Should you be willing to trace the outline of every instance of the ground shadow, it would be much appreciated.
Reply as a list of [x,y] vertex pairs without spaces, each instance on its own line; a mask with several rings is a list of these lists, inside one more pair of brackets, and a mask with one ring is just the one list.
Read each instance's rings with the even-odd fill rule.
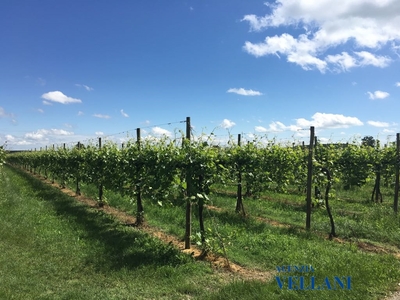
[[106,272],[113,269],[120,269],[122,268],[133,269],[148,265],[159,266],[175,266],[186,263],[193,259],[189,256],[182,253],[170,244],[165,244],[136,229],[125,226],[116,221],[113,217],[96,208],[91,208],[74,200],[74,198],[64,194],[55,188],[44,183],[21,170],[12,169],[24,178],[29,185],[36,191],[38,198],[51,204],[58,216],[69,222],[73,222],[73,227],[84,232],[82,238],[86,239],[90,243],[95,243],[97,252],[89,254],[86,259],[86,263],[93,265],[97,270]]

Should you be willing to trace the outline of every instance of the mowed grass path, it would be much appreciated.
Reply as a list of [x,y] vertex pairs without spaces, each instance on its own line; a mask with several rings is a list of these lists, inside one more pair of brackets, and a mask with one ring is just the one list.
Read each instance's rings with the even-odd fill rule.
[[216,292],[224,283],[220,276],[211,270],[207,264],[193,261],[189,256],[144,234],[137,230],[119,224],[114,220],[100,211],[83,206],[54,188],[45,185],[33,178],[19,174],[7,167],[0,172],[0,299],[187,299]]

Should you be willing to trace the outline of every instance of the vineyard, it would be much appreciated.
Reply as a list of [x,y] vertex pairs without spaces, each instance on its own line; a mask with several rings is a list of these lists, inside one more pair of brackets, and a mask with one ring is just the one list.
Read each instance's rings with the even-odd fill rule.
[[190,248],[191,226],[191,209],[193,205],[198,208],[199,226],[202,243],[206,240],[203,213],[204,207],[209,201],[210,193],[217,187],[236,187],[236,212],[246,215],[246,204],[243,198],[256,197],[267,191],[282,193],[294,193],[307,195],[307,211],[306,228],[310,228],[311,207],[325,204],[329,214],[331,225],[331,236],[335,236],[334,221],[329,209],[328,199],[334,200],[336,186],[348,190],[361,187],[370,182],[375,182],[370,196],[372,202],[382,202],[381,186],[395,190],[393,208],[397,213],[398,181],[398,154],[396,145],[388,145],[384,147],[367,145],[358,142],[343,144],[322,144],[311,134],[310,145],[281,144],[275,141],[258,139],[242,144],[240,134],[237,140],[231,139],[227,145],[219,146],[213,145],[213,137],[209,136],[193,139],[189,118],[186,136],[172,139],[166,137],[154,139],[140,139],[140,129],[137,129],[137,140],[131,140],[121,146],[109,141],[103,143],[100,137],[96,144],[85,144],[78,143],[72,147],[48,147],[39,151],[31,151],[14,153],[7,156],[7,162],[59,182],[64,187],[67,182],[74,182],[76,194],[80,194],[80,184],[91,184],[98,187],[98,203],[101,207],[104,203],[103,194],[105,190],[117,193],[134,200],[138,225],[145,219],[143,199],[161,206],[165,203],[171,203],[175,205],[186,205],[186,227],[185,242],[186,248]]
[[[310,143],[284,143],[260,136],[244,142],[241,135],[231,136],[229,142],[220,145],[213,135],[197,137],[193,132],[187,119],[187,131],[176,137],[141,138],[141,130],[137,129],[135,138],[121,144],[102,138],[89,142],[53,145],[31,151],[8,152],[0,148],[0,157],[7,162],[2,175],[0,197],[2,234],[13,246],[24,235],[21,246],[30,241],[26,247],[4,247],[10,250],[0,257],[0,262],[18,261],[24,248],[32,257],[27,264],[17,264],[21,279],[34,260],[42,255],[36,252],[36,243],[43,244],[44,255],[36,264],[43,265],[42,270],[47,270],[49,261],[63,270],[59,275],[75,284],[58,285],[60,279],[53,280],[53,289],[65,293],[86,293],[86,286],[73,279],[91,277],[92,293],[102,293],[105,286],[118,285],[118,289],[108,288],[107,293],[120,292],[129,275],[132,287],[143,286],[138,293],[146,300],[174,295],[177,300],[187,295],[201,299],[309,299],[309,292],[293,290],[285,276],[273,279],[277,266],[313,266],[315,273],[290,273],[308,280],[328,278],[350,278],[346,288],[326,288],[312,295],[320,299],[374,299],[385,295],[397,285],[399,276],[400,239],[398,207],[398,143],[382,146],[363,142],[321,144],[310,127]],[[212,260],[216,257],[239,270],[226,275]],[[9,279],[0,287],[8,291],[5,295],[13,295],[18,288]],[[34,177],[45,178],[77,199],[69,197]],[[184,248],[201,253],[199,262],[179,251]],[[131,294],[131,288],[124,288],[120,299],[141,298]],[[76,268],[68,269],[69,263],[53,261],[54,257],[75,262]],[[165,290],[148,288],[147,278]],[[64,254],[55,257],[54,250],[66,249]],[[42,290],[31,287],[32,294],[41,295]],[[171,280],[164,284],[159,280],[170,276]],[[37,276],[35,283],[41,285],[42,276]],[[115,216],[127,215],[128,222]],[[226,276],[232,276],[241,280],[226,280]],[[105,283],[96,287],[100,277]],[[42,236],[42,242],[35,241],[37,236]],[[46,209],[45,217],[38,211]],[[107,280],[111,273],[114,281]],[[108,215],[112,209],[116,214]]]

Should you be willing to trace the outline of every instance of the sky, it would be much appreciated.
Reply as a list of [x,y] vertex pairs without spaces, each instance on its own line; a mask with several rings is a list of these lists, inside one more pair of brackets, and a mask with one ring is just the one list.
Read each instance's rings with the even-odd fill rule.
[[345,142],[368,135],[385,141],[393,141],[400,130],[400,0],[279,0],[275,1],[237,0],[224,1],[206,0],[115,0],[60,0],[56,1],[2,0],[0,6],[0,144],[11,150],[38,148],[63,143],[72,144],[102,137],[120,143],[136,134],[135,129],[142,128],[142,136],[175,136],[179,130],[185,131],[185,119],[190,116],[194,137],[213,132],[217,141],[223,141],[240,133],[246,139],[263,136],[281,141],[308,142],[310,125],[314,127],[321,142]]

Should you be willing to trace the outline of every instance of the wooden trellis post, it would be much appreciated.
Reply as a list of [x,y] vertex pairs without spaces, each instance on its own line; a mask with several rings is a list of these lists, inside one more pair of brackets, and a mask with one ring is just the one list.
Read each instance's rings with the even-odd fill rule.
[[[102,180],[100,180],[99,185],[98,197],[99,203],[99,207],[103,207],[104,206],[103,199],[103,189]],[[102,145],[101,137],[99,137],[98,140],[98,146],[100,152]],[[101,164],[100,167],[101,169],[100,172],[101,177],[103,173],[103,166],[101,158],[100,160]]]
[[[143,223],[144,217],[144,210],[141,195],[141,175],[143,171],[143,166],[138,166],[137,169],[139,179],[136,186],[137,192],[136,196],[137,198],[137,207],[136,220],[136,224],[139,225]],[[139,127],[136,129],[137,137],[137,145],[139,152],[140,150],[141,132]]]
[[[190,191],[191,189],[190,185],[191,181],[191,175],[193,174],[187,174],[186,181],[187,186],[186,188],[187,194],[186,213],[185,234],[185,249],[190,249],[191,245],[191,209],[192,211],[191,204],[191,199],[190,201],[191,193]],[[190,143],[191,134],[191,130],[190,117],[186,117],[186,138],[189,142]]]
[[399,187],[399,173],[400,153],[400,133],[397,133],[396,136],[396,153],[395,172],[395,188],[394,201],[394,205],[393,207],[396,214],[398,213],[398,207]]
[[306,229],[309,230],[311,226],[311,215],[312,195],[312,180],[313,162],[312,164],[313,156],[313,146],[315,131],[314,133],[314,128],[312,125],[310,128],[310,143],[309,147],[308,166],[307,185],[306,216]]

